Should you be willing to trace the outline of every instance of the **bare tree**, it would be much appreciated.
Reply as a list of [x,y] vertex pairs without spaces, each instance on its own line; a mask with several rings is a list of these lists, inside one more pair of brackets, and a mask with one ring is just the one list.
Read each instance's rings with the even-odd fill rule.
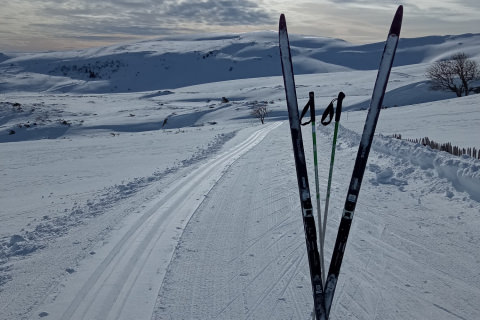
[[251,113],[251,115],[252,115],[260,119],[261,123],[264,124],[264,120],[268,113],[268,109],[266,105],[256,105],[253,109]]
[[477,63],[467,57],[465,53],[459,53],[454,55],[449,59],[436,62],[426,70],[426,77],[431,80],[433,89],[438,90],[446,90],[455,92],[458,97],[462,96],[462,94],[468,95],[470,91],[474,91],[475,88],[471,87],[472,82],[480,79],[480,69]]

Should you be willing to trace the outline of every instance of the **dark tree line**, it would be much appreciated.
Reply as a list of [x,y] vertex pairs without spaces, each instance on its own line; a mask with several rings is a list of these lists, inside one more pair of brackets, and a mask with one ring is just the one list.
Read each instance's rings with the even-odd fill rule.
[[[432,140],[427,137],[419,139],[403,139],[403,140],[409,141],[414,143],[418,143],[436,150],[444,151],[457,156],[467,155],[476,159],[480,159],[480,151],[475,148],[476,147],[470,148],[463,148],[453,145],[449,142],[445,143],[439,143]],[[393,137],[397,139],[402,139],[402,134],[394,134]]]

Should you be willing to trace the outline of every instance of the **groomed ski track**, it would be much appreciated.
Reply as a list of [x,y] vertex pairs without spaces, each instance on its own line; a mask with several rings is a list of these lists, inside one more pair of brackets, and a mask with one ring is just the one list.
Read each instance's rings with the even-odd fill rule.
[[[103,259],[90,261],[79,268],[54,296],[41,308],[42,312],[38,313],[41,318],[47,315],[49,319],[150,319],[152,314],[159,289],[176,246],[185,226],[211,189],[234,162],[262,141],[267,134],[279,126],[281,121],[260,127],[244,141],[224,153],[214,157],[210,160],[171,185],[163,192],[163,196],[148,205],[140,216],[130,216],[121,229],[117,231],[111,240],[95,254]],[[92,263],[98,264],[92,269]]]
[[[214,157],[173,184],[154,201],[149,203],[137,214],[129,215],[121,228],[112,232],[112,237],[91,256],[81,262],[77,269],[33,314],[39,319],[308,319],[312,308],[311,290],[302,223],[299,208],[294,164],[287,122],[262,125],[246,140],[223,154]],[[332,308],[331,319],[473,319],[480,314],[480,280],[475,267],[480,261],[477,249],[480,205],[466,193],[456,190],[451,181],[425,162],[412,163],[409,157],[414,149],[424,159],[428,154],[393,139],[376,137],[374,142],[357,208],[357,212]],[[360,136],[340,126],[336,163],[325,247],[328,264],[342,207]],[[320,176],[324,181],[328,175],[329,152],[319,152]],[[323,146],[331,142],[333,131],[319,126],[318,145]],[[311,138],[305,133],[305,154],[311,154]],[[325,195],[326,183],[321,186],[321,194]]]

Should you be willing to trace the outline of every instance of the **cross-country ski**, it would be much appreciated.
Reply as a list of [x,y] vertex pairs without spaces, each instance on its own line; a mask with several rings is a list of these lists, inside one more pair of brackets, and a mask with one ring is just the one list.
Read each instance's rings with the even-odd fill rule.
[[286,23],[285,16],[281,14],[279,25],[279,42],[281,63],[284,77],[284,82],[291,134],[297,177],[297,181],[300,199],[307,251],[313,295],[315,312],[318,319],[323,319],[326,314],[320,255],[318,249],[316,228],[311,199],[305,155],[296,92],[292,61]]
[[331,260],[328,274],[325,286],[325,302],[327,310],[327,318],[330,311],[347,242],[364,174],[376,127],[383,101],[393,62],[399,39],[403,15],[403,6],[399,6],[392,22],[388,35],[379,68],[366,120],[356,158],[352,176],[347,194],[346,200]]

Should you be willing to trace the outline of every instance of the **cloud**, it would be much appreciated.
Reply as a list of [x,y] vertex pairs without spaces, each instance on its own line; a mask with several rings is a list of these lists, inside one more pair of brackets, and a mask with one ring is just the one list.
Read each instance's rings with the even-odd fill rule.
[[0,47],[4,50],[16,51],[69,49],[79,47],[101,46],[118,42],[150,37],[155,37],[185,33],[220,32],[241,32],[251,30],[265,29],[265,26],[275,25],[277,17],[269,13],[265,4],[268,0],[107,0],[46,0],[40,1],[16,0],[7,2],[0,12]]
[[358,42],[382,41],[384,34],[383,26],[388,24],[397,5],[404,4],[405,16],[403,35],[409,37],[423,35],[477,32],[474,27],[480,21],[477,14],[480,4],[477,0],[453,0],[449,2],[426,0],[389,0],[381,2],[369,0],[298,0],[294,1],[266,0],[69,0],[44,0],[40,1],[22,0],[6,1],[0,12],[0,49],[5,50],[50,50],[107,45],[114,42],[186,33],[219,32],[238,32],[269,29],[275,28],[279,13],[284,12],[289,16],[289,29],[291,33],[298,33],[322,35]]
[[72,32],[119,33],[138,35],[152,35],[162,33],[170,33],[202,31],[202,27],[215,26],[260,25],[271,24],[273,20],[267,12],[254,1],[246,0],[222,0],[218,1],[212,0],[175,1],[171,0],[162,1],[146,0],[108,0],[99,2],[95,0],[77,0],[73,1],[67,1],[60,4],[50,1],[45,2],[42,6],[43,16],[53,17],[47,22],[35,25],[44,27],[51,26],[50,30],[57,29]]
[[333,5],[341,7],[343,6],[347,6],[351,8],[359,8],[372,9],[385,10],[389,10],[393,7],[402,4],[400,0],[394,0],[378,2],[379,1],[365,0],[325,0]]
[[272,18],[262,9],[258,6],[257,2],[241,0],[208,0],[204,1],[183,1],[180,3],[171,4],[168,9],[167,14],[186,21],[193,20],[198,22],[209,23],[220,25],[229,25],[250,24],[258,25],[272,23]]

